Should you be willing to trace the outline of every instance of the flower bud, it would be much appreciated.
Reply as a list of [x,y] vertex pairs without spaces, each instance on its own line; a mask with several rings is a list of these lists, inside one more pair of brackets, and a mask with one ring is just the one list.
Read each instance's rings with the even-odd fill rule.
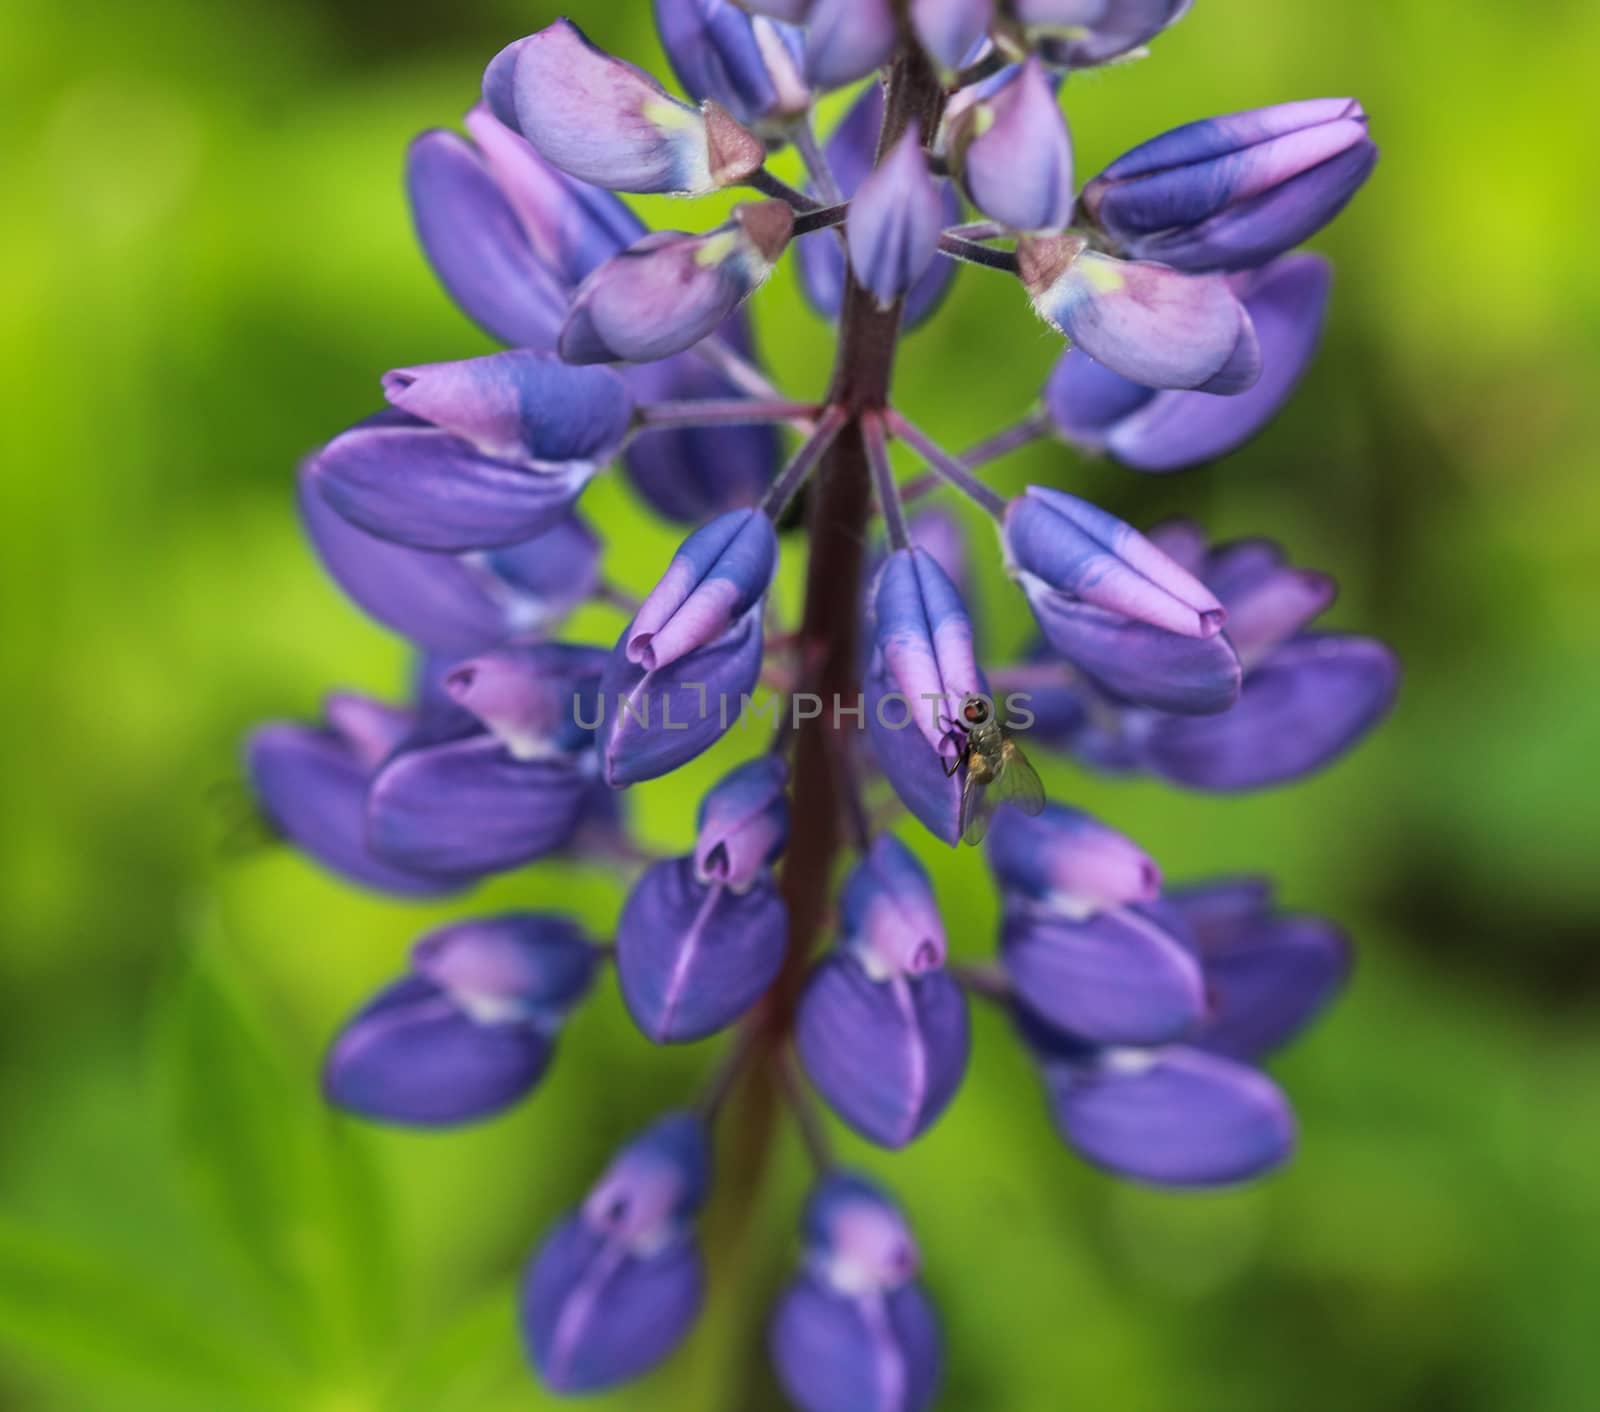
[[1090,250],[1081,235],[1029,237],[1018,244],[1019,272],[1038,315],[1095,360],[1132,381],[1151,387],[1193,388],[1220,394],[1239,393],[1253,385],[1261,373],[1260,352],[1250,319],[1225,278],[1219,275],[1187,275],[1157,264],[1119,260]]
[[364,532],[406,547],[438,553],[454,553],[509,545],[536,536],[567,517],[579,494],[598,468],[590,462],[567,462],[538,467],[486,457],[464,440],[402,413],[381,413],[334,438],[310,462],[309,475],[319,495],[344,518]]
[[[569,516],[533,539],[470,559],[409,548],[372,535],[350,523],[323,499],[309,464],[302,466],[297,483],[297,501],[305,531],[325,569],[356,605],[378,622],[427,649],[458,657],[489,648],[516,634],[552,625],[592,591],[597,573],[597,545]],[[567,568],[566,582],[550,586],[536,570]]]
[[1332,604],[1337,594],[1337,583],[1326,574],[1289,565],[1279,544],[1255,537],[1220,546],[1205,556],[1200,569],[1209,587],[1215,591],[1228,612],[1228,634],[1248,670],[1311,623]]
[[799,30],[750,13],[730,0],[654,0],[656,27],[669,62],[683,87],[695,100],[714,100],[740,121],[760,130],[769,126],[779,136],[785,125],[808,110],[811,97],[801,72],[804,56],[804,34]]
[[668,773],[707,750],[738,720],[744,701],[757,685],[763,656],[761,605],[756,603],[718,637],[653,671],[630,659],[626,650],[630,635],[626,631],[614,649],[601,682],[599,744],[604,778],[616,789]]
[[403,751],[390,760],[373,780],[367,802],[368,842],[375,853],[393,864],[429,874],[480,875],[516,867],[560,848],[572,835],[582,813],[589,776],[581,759],[560,754],[518,761],[494,735],[483,734]]
[[694,858],[680,858],[652,865],[638,880],[625,903],[616,934],[618,976],[629,1011],[643,1033],[658,1044],[694,1041],[727,1027],[743,1015],[771,985],[781,967],[787,941],[787,911],[769,877],[758,877],[746,891],[736,891],[718,881],[702,882]]
[[1288,1160],[1295,1143],[1295,1123],[1286,1098],[1266,1076],[1242,1063],[1179,1044],[1156,1049],[1096,1047],[1025,1014],[1018,1021],[1043,1070],[1053,1117],[1062,1139],[1086,1160],[1113,1174],[1160,1187],[1205,1187],[1225,1185],[1258,1176]]
[[386,862],[369,851],[365,834],[365,801],[371,776],[412,729],[413,716],[359,697],[334,695],[325,704],[326,728],[284,722],[264,724],[251,733],[246,745],[246,770],[260,809],[275,830],[315,860],[357,884],[401,895],[426,896],[455,891],[466,879],[415,871]]
[[1339,213],[1372,171],[1378,151],[1368,136],[1366,114],[1353,99],[1327,99],[1295,102],[1193,122],[1148,141],[1117,160],[1083,189],[1084,212],[1130,255],[1190,271],[1247,269],[1262,264],[1306,240]]
[[944,928],[926,871],[907,847],[892,835],[878,835],[844,883],[839,900],[843,944],[855,951],[875,980],[898,974],[921,975],[943,966],[948,948]]
[[1239,659],[1224,633],[1205,638],[1182,635],[1141,623],[1091,605],[1076,603],[1056,594],[1039,594],[1030,603],[1051,646],[1101,690],[1124,703],[1148,706],[1161,711],[1198,716],[1227,712],[1239,699],[1242,675]]
[[1348,751],[1387,715],[1398,691],[1399,664],[1389,647],[1372,639],[1332,634],[1305,634],[1286,643],[1248,671],[1237,705],[1221,717],[1153,716],[1133,722],[1131,734],[1142,765],[1165,778],[1189,788],[1218,792],[1237,792],[1273,786],[1314,773]]
[[1319,917],[1279,913],[1273,909],[1270,885],[1260,880],[1228,880],[1176,889],[1167,900],[1182,913],[1196,939],[1205,972],[1211,1010],[1194,1042],[1208,1051],[1253,1063],[1282,1047],[1314,1020],[1346,983],[1351,965],[1350,943],[1341,928]]
[[995,0],[910,0],[909,18],[918,41],[943,72],[950,73],[958,70],[985,37],[994,18]]
[[914,547],[892,551],[886,558],[873,593],[875,646],[896,689],[908,701],[917,730],[941,761],[955,761],[963,749],[966,735],[955,723],[963,697],[985,691],[973,655],[971,622],[953,584],[928,552]]
[[[874,170],[876,147],[883,117],[883,90],[880,84],[870,84],[864,89],[826,143],[825,153],[843,198],[852,200]],[[804,293],[811,305],[827,318],[837,318],[842,305],[847,260],[838,240],[825,231],[798,240],[796,251]],[[954,281],[958,267],[956,261],[936,257],[908,291],[902,313],[902,326],[908,330],[924,322],[937,308]],[[961,218],[961,202],[952,184],[945,180],[935,182],[940,201],[940,228],[957,224]]]
[[1078,447],[1104,451],[1132,469],[1159,473],[1177,470],[1222,456],[1248,441],[1279,413],[1308,367],[1321,333],[1330,281],[1330,268],[1321,256],[1303,254],[1286,257],[1261,270],[1233,276],[1230,280],[1250,319],[1260,346],[1262,370],[1259,380],[1245,392],[1229,396],[1178,390],[1159,391],[1136,384],[1100,365],[1076,347],[1065,351],[1045,388],[1045,405],[1059,433]]
[[358,1115],[379,1121],[432,1128],[486,1118],[526,1096],[546,1071],[561,1022],[589,987],[597,955],[574,922],[557,916],[510,914],[451,924],[421,939],[413,950],[411,974],[385,988],[342,1028],[326,1059],[324,1085],[329,1101]]
[[516,350],[455,362],[392,370],[382,379],[386,399],[396,408],[472,444],[486,456],[534,463],[605,462],[614,456],[628,431],[634,404],[622,379],[609,369],[570,366],[552,355]]
[[766,594],[777,562],[777,536],[770,519],[759,510],[733,510],[692,533],[675,555],[666,573],[642,604],[625,636],[627,659],[650,672],[665,667],[722,635]]
[[566,1395],[597,1391],[640,1376],[673,1352],[691,1330],[704,1298],[704,1264],[693,1239],[693,1221],[709,1186],[710,1141],[700,1120],[686,1113],[668,1115],[623,1148],[579,1210],[570,1214],[543,1243],[525,1272],[520,1299],[520,1321],[529,1356],[547,1387]]
[[943,203],[929,170],[917,127],[913,123],[878,168],[864,181],[852,201],[846,232],[850,262],[859,282],[876,297],[880,307],[887,308],[914,287],[936,257],[943,220]]
[[1161,872],[1153,860],[1130,840],[1082,812],[1051,802],[1035,817],[1014,809],[999,811],[991,825],[986,844],[988,860],[1003,891],[1027,902],[1037,911],[1054,913],[1067,920],[1082,920],[1102,910],[1155,899],[1161,892]]
[[1088,603],[1112,613],[1187,637],[1210,638],[1220,631],[1227,615],[1211,591],[1130,526],[1085,500],[1048,488],[1031,485],[1024,495],[1011,501],[1005,512],[1002,535],[1009,569],[1021,584],[1047,633],[1051,599]]
[[1038,60],[1031,58],[997,91],[961,109],[951,121],[949,155],[961,185],[975,206],[999,223],[1019,232],[1050,232],[1062,230],[1072,219],[1074,200],[1072,140],[1051,84]]
[[1117,907],[1077,920],[1028,907],[1008,906],[1001,938],[1001,960],[1021,1001],[1047,1021],[1097,1045],[1155,1045],[1177,1039],[1196,1027],[1205,1012],[1206,992],[1200,964],[1179,938],[1138,907]]
[[868,1138],[887,1147],[903,1147],[932,1125],[952,1100],[964,1075],[971,1044],[966,1000],[943,966],[945,937],[926,874],[907,849],[890,835],[877,838],[847,882],[841,898],[842,935],[836,950],[816,967],[802,997],[796,1021],[796,1043],[809,1077],[840,1117]]
[[600,541],[588,525],[573,513],[535,537],[491,552],[472,562],[487,577],[492,591],[502,596],[511,608],[516,630],[521,634],[545,631],[560,623],[576,608],[594,596],[599,586]]
[[696,878],[703,884],[720,884],[739,892],[749,890],[786,845],[789,827],[787,796],[788,768],[782,758],[768,754],[735,769],[706,795],[700,807],[694,858]]
[[930,705],[907,697],[892,677],[881,652],[874,652],[864,678],[863,709],[873,753],[879,768],[907,809],[935,836],[954,847],[961,837],[961,804],[963,784],[959,771],[951,772],[943,756],[930,746],[918,726],[919,714],[927,711]]
[[599,683],[610,652],[599,647],[543,642],[511,644],[452,666],[442,680],[446,694],[494,735],[514,760],[558,757],[592,744],[593,728],[585,726],[597,718]]
[[1047,63],[1074,69],[1094,67],[1129,55],[1186,14],[1193,0],[1008,0],[1009,8],[1025,28],[1038,34],[1038,50]]
[[579,287],[560,336],[559,349],[566,361],[579,364],[620,361],[647,362],[688,348],[710,334],[767,278],[790,238],[794,215],[786,202],[770,200],[736,206],[730,222],[702,236],[670,231],[653,232],[597,269]]
[[898,41],[898,27],[892,0],[812,0],[806,24],[805,63],[807,80],[817,89],[838,89],[864,77],[890,60]]
[[485,155],[456,133],[436,129],[418,136],[407,152],[405,179],[416,232],[430,265],[455,303],[498,341],[526,348],[553,349],[566,313],[567,295],[562,282],[535,251],[515,209]]
[[[613,193],[566,175],[544,160],[514,128],[494,116],[485,104],[478,104],[465,115],[464,122],[489,171],[511,207],[535,256],[567,288],[578,285],[595,267],[646,233],[641,220]],[[554,344],[553,336],[538,347],[547,352]]]
[[933,1404],[942,1373],[939,1334],[933,1308],[915,1278],[921,1259],[901,1213],[874,1185],[855,1175],[833,1174],[819,1183],[803,1216],[807,1266],[784,1291],[774,1312],[768,1340],[773,1362],[788,1399],[802,1412],[923,1412]]
[[[509,62],[509,92],[515,111],[515,126],[545,160],[568,175],[614,191],[698,195],[742,181],[765,162],[763,143],[713,102],[698,111],[674,99],[649,74],[594,47],[574,24],[564,19],[517,43]],[[492,65],[486,80],[486,98],[504,121],[506,69]]]
[[[779,429],[769,424],[713,426],[642,427],[627,444],[622,460],[630,481],[654,511],[673,521],[698,525],[725,511],[757,504],[775,476],[783,458]],[[627,378],[639,402],[725,399],[741,396],[741,390],[692,351],[627,368]],[[718,335],[737,345],[749,342],[742,330],[732,339],[726,324]]]

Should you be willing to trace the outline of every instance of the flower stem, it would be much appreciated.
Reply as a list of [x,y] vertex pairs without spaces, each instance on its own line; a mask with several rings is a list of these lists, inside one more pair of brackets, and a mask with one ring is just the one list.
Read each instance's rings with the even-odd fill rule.
[[764,168],[760,168],[749,177],[745,184],[766,196],[782,200],[798,212],[809,212],[818,209],[822,203],[789,185],[773,175]]
[[995,249],[977,242],[946,232],[939,237],[939,250],[948,256],[965,262],[1005,271],[1014,275],[1018,272],[1017,256],[1010,250]]
[[815,187],[830,205],[837,204],[844,199],[824,150],[818,143],[808,114],[796,121],[791,130],[790,137],[808,172]]
[[998,519],[1003,515],[1007,504],[1006,499],[970,473],[961,461],[946,451],[897,412],[891,411],[887,417],[894,434],[911,446],[933,471]]
[[831,406],[825,410],[809,436],[769,488],[759,507],[775,522],[779,521],[790,502],[810,475],[815,465],[832,444],[847,420],[847,414],[842,408]]
[[1050,433],[1052,424],[1047,414],[1037,408],[1017,423],[978,443],[961,454],[960,459],[969,469],[986,464],[1045,437]]
[[[900,304],[885,309],[849,275],[842,302],[838,348],[827,402],[846,417],[821,463],[809,511],[809,555],[801,632],[808,659],[801,688],[819,694],[826,703],[854,703],[860,690],[858,640],[862,575],[868,523],[870,476],[860,414],[886,407],[900,324]],[[745,1223],[755,1215],[782,1100],[780,1067],[813,951],[828,925],[830,882],[846,833],[838,772],[833,766],[841,723],[833,709],[802,721],[795,733],[792,761],[791,839],[778,880],[790,923],[784,965],[755,1018],[764,1036],[739,1093],[740,1112],[721,1186],[737,1204],[717,1230],[714,1248],[735,1263],[745,1242]],[[909,45],[897,56],[890,71],[878,151],[880,160],[914,121],[923,133],[936,132],[945,97],[937,74],[917,45]],[[753,1390],[760,1373],[753,1363],[736,1373],[728,1406],[753,1406],[760,1400]]]
[[910,537],[904,510],[894,478],[888,451],[887,439],[882,419],[878,413],[867,413],[862,422],[862,430],[878,508],[884,519],[886,532],[891,548],[897,550],[909,547]]
[[635,409],[635,419],[638,426],[652,428],[790,421],[811,425],[823,409],[818,404],[750,398],[726,399],[694,399],[642,404]]
[[796,237],[819,230],[840,225],[845,221],[848,213],[848,203],[839,203],[809,211],[797,216],[792,227],[792,236]]

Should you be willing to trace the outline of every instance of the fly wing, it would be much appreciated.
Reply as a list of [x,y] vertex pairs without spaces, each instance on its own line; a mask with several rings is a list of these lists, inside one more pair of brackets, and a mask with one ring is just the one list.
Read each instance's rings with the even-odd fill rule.
[[1002,746],[1002,758],[995,791],[1000,801],[1012,804],[1027,815],[1035,816],[1041,813],[1045,804],[1045,794],[1040,778],[1020,748],[1008,739]]
[[970,759],[963,789],[959,821],[962,839],[969,845],[976,846],[983,840],[996,804],[996,796],[989,786],[994,777],[982,756],[975,756]]

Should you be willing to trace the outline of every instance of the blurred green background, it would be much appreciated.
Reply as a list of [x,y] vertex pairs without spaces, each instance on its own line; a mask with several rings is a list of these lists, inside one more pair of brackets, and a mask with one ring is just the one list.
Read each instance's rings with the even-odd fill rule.
[[[39,1412],[489,1412],[551,1406],[521,1364],[510,1295],[524,1253],[630,1129],[689,1091],[717,1046],[653,1053],[606,986],[572,1023],[552,1080],[503,1120],[441,1138],[372,1130],[323,1111],[315,1073],[332,1026],[398,966],[409,939],[456,906],[418,909],[355,893],[281,849],[240,850],[239,737],[258,717],[313,714],[326,687],[398,688],[401,648],[339,599],[299,540],[288,489],[298,455],[374,406],[381,370],[488,348],[439,290],[412,243],[398,175],[407,138],[466,109],[488,55],[555,13],[527,0],[426,5],[374,0],[90,0],[71,6],[14,0],[0,8],[1,380],[0,597],[9,726],[1,735],[0,1406]],[[1277,793],[1220,801],[1048,769],[1050,786],[1143,841],[1175,879],[1266,868],[1290,904],[1345,919],[1361,952],[1348,1000],[1277,1068],[1303,1118],[1303,1149],[1290,1171],[1244,1191],[1176,1198],[1125,1188],[1084,1169],[1049,1136],[1035,1080],[994,1017],[979,1017],[975,1069],[956,1109],[907,1155],[846,1151],[890,1178],[915,1218],[949,1334],[948,1409],[1509,1409],[1558,1412],[1600,1404],[1600,868],[1594,864],[1600,674],[1592,86],[1600,59],[1600,10],[1585,0],[1349,0],[1341,5],[1203,0],[1146,62],[1074,80],[1065,93],[1083,173],[1180,120],[1295,97],[1356,94],[1385,153],[1373,183],[1319,244],[1339,273],[1325,353],[1284,418],[1223,466],[1153,482],[1043,446],[1007,463],[999,480],[1059,479],[1141,522],[1182,509],[1225,533],[1271,533],[1345,585],[1331,622],[1393,641],[1409,668],[1399,712],[1367,748],[1327,775]],[[790,1260],[804,1162],[788,1135],[744,1243],[715,1251],[719,1286],[704,1327],[665,1371],[594,1406],[748,1412],[777,1405],[760,1357],[759,1311]],[[1022,411],[1059,346],[1003,278],[968,270],[943,319],[906,345],[898,391],[914,417],[958,445]],[[787,388],[821,388],[828,340],[783,271],[758,310],[767,355]],[[644,588],[675,542],[606,483],[591,494],[621,581]],[[471,901],[573,906],[605,933],[621,899],[604,875],[532,869]],[[966,850],[941,861],[938,884],[958,953],[984,955],[995,920],[979,859]],[[639,826],[654,844],[685,845],[695,797],[739,744],[636,795]],[[607,47],[654,64],[647,4],[573,0],[571,9]],[[989,564],[982,594],[998,643],[1016,642],[1023,615]],[[698,227],[715,213],[656,205],[650,215]],[[723,1247],[740,1196],[724,1193],[712,1230]]]

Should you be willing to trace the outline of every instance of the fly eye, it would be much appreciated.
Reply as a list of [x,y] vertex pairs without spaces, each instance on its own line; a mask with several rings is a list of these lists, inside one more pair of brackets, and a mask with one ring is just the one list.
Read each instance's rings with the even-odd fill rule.
[[970,723],[977,724],[982,724],[988,714],[985,704],[980,701],[974,701],[968,703],[964,708],[963,713],[964,719]]

